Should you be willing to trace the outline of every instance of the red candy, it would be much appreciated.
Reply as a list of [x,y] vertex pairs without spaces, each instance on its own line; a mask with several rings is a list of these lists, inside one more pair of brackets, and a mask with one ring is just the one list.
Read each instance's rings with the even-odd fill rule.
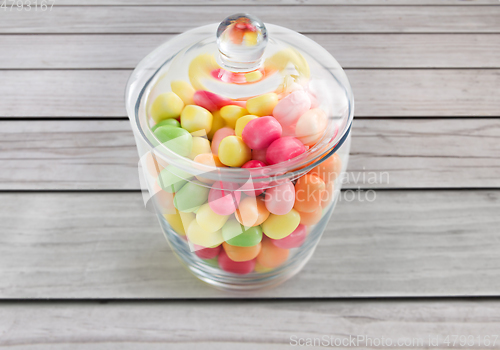
[[226,183],[216,182],[210,190],[208,197],[208,202],[210,207],[216,214],[223,215],[230,215],[235,212],[239,204],[241,197],[241,191],[235,191],[237,188],[237,186]]
[[257,160],[253,160],[249,161],[242,166],[242,168],[254,168],[263,167],[267,165],[262,161],[258,160]]
[[223,249],[219,254],[218,259],[219,267],[223,270],[227,272],[238,274],[247,274],[253,271],[255,267],[256,261],[255,259],[247,261],[241,262],[236,262],[230,259],[227,254]]
[[194,244],[195,252],[195,253],[199,258],[204,259],[210,259],[214,258],[218,256],[221,250],[222,245],[220,245],[214,248],[206,248],[201,246],[195,245]]
[[267,163],[271,165],[283,162],[298,156],[306,151],[306,149],[302,142],[297,139],[293,137],[284,137],[274,141],[269,147],[266,154],[266,159]]
[[307,230],[305,225],[300,224],[291,234],[284,238],[276,240],[273,239],[272,242],[274,245],[280,248],[289,249],[300,247],[304,242],[307,236]]
[[269,116],[265,116],[256,119],[250,120],[246,125],[243,130],[242,135],[243,141],[252,149],[259,150],[264,149],[270,146],[272,142],[280,138],[282,133],[282,128],[280,124],[274,117]]

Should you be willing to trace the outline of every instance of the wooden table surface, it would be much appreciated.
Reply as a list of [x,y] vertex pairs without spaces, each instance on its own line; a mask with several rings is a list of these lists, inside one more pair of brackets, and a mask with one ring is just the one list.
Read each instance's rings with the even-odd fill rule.
[[[446,345],[445,336],[475,335],[464,347],[500,349],[500,340],[492,341],[500,332],[500,163],[500,0],[211,0],[56,0],[51,10],[28,11],[8,1],[0,14],[0,348],[25,349],[179,349],[288,348],[293,340],[331,336],[343,339],[359,335],[396,340],[423,340],[412,347],[433,348],[461,347],[460,341]],[[248,11],[265,21],[300,31],[325,47],[344,67],[352,85],[356,106],[349,172],[354,180],[345,189],[376,190],[376,201],[340,201],[313,258],[299,275],[275,289],[243,294],[220,292],[196,280],[182,268],[166,244],[156,219],[143,207],[137,172],[138,158],[124,103],[125,83],[136,64],[151,50],[181,31],[221,20],[229,14]],[[387,173],[390,181],[374,184],[360,180],[372,173]],[[439,337],[439,345],[429,343],[429,337]]]

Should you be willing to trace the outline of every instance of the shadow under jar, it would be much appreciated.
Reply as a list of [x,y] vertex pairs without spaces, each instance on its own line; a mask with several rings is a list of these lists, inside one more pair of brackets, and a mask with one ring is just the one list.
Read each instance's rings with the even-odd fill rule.
[[164,233],[175,254],[196,277],[216,287],[233,290],[250,290],[277,285],[297,273],[311,257],[332,214],[342,185],[342,176],[347,165],[354,106],[353,95],[346,75],[336,60],[321,46],[304,36],[282,27],[266,24],[249,14],[236,14],[217,24],[208,25],[185,32],[160,46],[141,61],[129,79],[126,94],[126,104],[140,158],[139,168],[143,187],[147,189],[145,203],[156,212]]

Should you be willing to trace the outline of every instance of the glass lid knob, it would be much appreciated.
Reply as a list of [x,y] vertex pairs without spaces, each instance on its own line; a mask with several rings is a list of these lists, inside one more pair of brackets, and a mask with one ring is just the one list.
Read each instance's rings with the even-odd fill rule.
[[248,72],[256,69],[260,67],[262,57],[268,41],[267,31],[264,23],[254,16],[247,14],[236,14],[228,17],[221,22],[217,30],[217,43],[220,54],[220,62],[225,69],[237,72]]

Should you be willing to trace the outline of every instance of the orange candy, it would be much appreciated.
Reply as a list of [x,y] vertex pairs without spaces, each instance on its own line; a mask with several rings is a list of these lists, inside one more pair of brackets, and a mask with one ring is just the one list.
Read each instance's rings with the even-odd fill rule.
[[295,187],[295,202],[294,207],[297,211],[302,212],[314,212],[321,205],[322,193],[325,189],[325,182],[318,176],[311,174],[306,174],[297,180]]
[[307,226],[314,225],[319,222],[322,216],[322,213],[323,209],[320,205],[317,209],[312,212],[299,212],[300,216],[300,223]]
[[259,196],[260,197],[246,197],[240,202],[239,207],[236,211],[235,216],[239,223],[243,225],[248,227],[257,226],[261,224],[269,217],[270,213],[265,206],[265,202],[263,198]]
[[308,174],[313,174],[318,176],[326,183],[334,181],[338,177],[340,173],[342,168],[342,164],[340,156],[335,153],[326,159],[320,164],[312,169]]
[[153,196],[154,200],[160,209],[163,214],[176,214],[176,209],[174,205],[173,197],[174,199],[174,194],[165,191],[160,187],[156,181],[152,185]]
[[223,241],[223,246],[224,250],[228,256],[232,261],[239,262],[248,261],[253,259],[257,257],[261,250],[261,242],[254,246],[248,247],[233,246]]
[[[194,163],[195,162],[208,166],[217,167],[225,167],[225,165],[221,163],[217,155],[216,155],[209,153],[198,154],[194,159]],[[200,176],[196,176],[196,178],[200,181],[208,184],[212,184],[215,182],[214,180],[206,179]]]
[[332,181],[328,183],[327,182],[325,191],[322,193],[321,200],[321,207],[324,208],[328,206],[328,204],[330,204],[333,199],[335,191],[335,189],[334,182]]
[[260,252],[257,257],[257,263],[261,266],[267,268],[275,268],[283,264],[288,258],[289,254],[289,250],[287,249],[280,248],[274,245],[270,239],[264,238],[261,243],[261,248]]
[[145,159],[146,167],[148,171],[153,177],[157,177],[158,175],[164,168],[156,161],[155,156],[153,156],[151,152],[149,152],[144,155]]

